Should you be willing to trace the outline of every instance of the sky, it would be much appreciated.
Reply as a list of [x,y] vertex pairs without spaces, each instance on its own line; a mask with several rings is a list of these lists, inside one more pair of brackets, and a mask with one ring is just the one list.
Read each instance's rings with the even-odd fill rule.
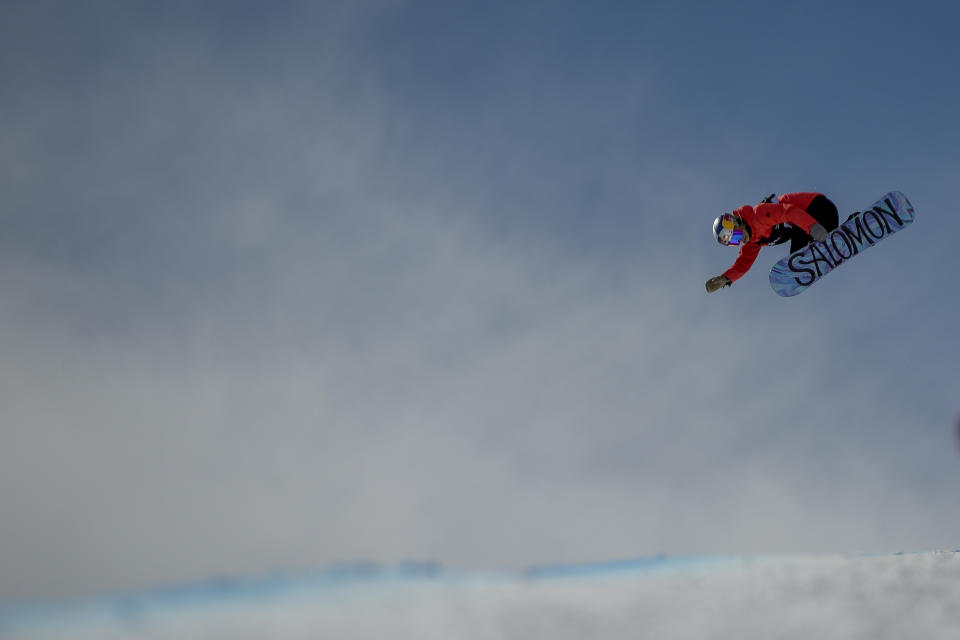
[[[951,29],[956,10],[941,3],[877,3],[867,11],[853,2],[448,2],[373,0],[362,2],[4,2],[0,16],[0,601],[76,596],[209,578],[354,562],[434,561],[453,567],[514,567],[674,553],[780,553],[955,549],[960,528],[960,468],[955,431],[960,405],[960,308],[950,280],[960,269],[954,239],[960,230],[951,196],[958,170],[960,90],[951,80],[960,48]],[[718,214],[776,193],[810,190],[828,194],[843,214],[868,207],[890,189],[904,191],[916,208],[916,223],[790,300],[773,294],[766,277],[784,247],[769,248],[735,286],[707,295],[703,283],[732,264],[736,254],[715,242],[708,229]]]

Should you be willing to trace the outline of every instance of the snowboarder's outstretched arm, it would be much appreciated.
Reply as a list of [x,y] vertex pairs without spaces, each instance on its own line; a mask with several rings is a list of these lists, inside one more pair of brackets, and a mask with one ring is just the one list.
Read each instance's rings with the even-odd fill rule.
[[732,283],[739,279],[748,272],[754,263],[761,249],[761,245],[754,243],[747,243],[740,248],[738,256],[733,265],[725,271],[722,275],[729,279]]

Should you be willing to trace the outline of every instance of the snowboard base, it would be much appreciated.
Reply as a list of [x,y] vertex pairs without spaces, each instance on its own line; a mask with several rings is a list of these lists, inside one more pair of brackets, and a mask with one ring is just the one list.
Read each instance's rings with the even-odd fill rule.
[[781,296],[788,297],[797,295],[839,266],[885,238],[901,230],[913,222],[915,213],[912,205],[902,192],[892,191],[879,200],[868,210],[852,214],[846,221],[830,232],[824,242],[814,242],[782,259],[772,267],[769,277],[772,289]]

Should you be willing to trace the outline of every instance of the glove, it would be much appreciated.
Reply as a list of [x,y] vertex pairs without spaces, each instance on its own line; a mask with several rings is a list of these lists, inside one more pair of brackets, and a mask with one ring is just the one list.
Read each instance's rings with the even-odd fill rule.
[[708,293],[711,293],[732,284],[732,282],[726,275],[720,275],[709,279],[706,283],[706,289]]
[[817,223],[811,227],[810,231],[810,235],[814,241],[819,242],[823,242],[827,237],[827,230],[821,224]]

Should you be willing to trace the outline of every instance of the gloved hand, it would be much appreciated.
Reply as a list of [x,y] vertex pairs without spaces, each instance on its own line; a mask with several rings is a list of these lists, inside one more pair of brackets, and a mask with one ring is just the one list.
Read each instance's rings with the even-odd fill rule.
[[711,293],[732,284],[732,282],[726,275],[720,275],[709,279],[706,283],[706,289],[708,293]]
[[821,224],[817,223],[811,227],[810,231],[810,235],[814,241],[819,242],[823,242],[827,237],[827,230]]

